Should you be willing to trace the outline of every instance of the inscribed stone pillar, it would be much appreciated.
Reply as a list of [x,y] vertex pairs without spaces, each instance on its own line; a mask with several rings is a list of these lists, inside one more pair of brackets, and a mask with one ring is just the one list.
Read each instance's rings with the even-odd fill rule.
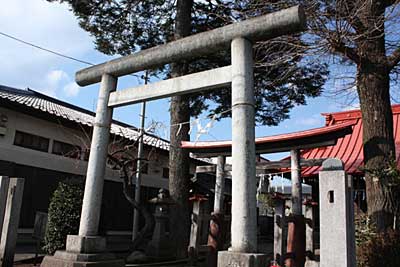
[[284,255],[285,251],[284,246],[284,239],[285,217],[285,199],[277,198],[275,199],[276,207],[275,205],[274,224],[274,257],[273,257],[275,261],[279,263],[281,265],[283,265]]
[[313,211],[316,206],[317,208],[317,203],[310,201],[306,201],[306,202],[303,206],[303,212],[305,217],[306,227],[306,255],[308,260],[313,260],[314,258],[314,229],[315,225]]
[[0,247],[0,261],[2,267],[12,267],[13,265],[16,244],[18,233],[18,229],[24,186],[24,178],[11,178],[9,184],[7,195],[7,199],[2,232],[1,236]]
[[215,191],[214,206],[214,214],[223,213],[224,200],[225,182],[225,175],[224,171],[225,165],[225,157],[223,156],[218,156],[217,160],[216,173]]
[[10,178],[6,176],[0,176],[0,235],[2,232],[3,225],[5,212],[6,206],[7,198],[9,183]]
[[319,174],[320,223],[320,267],[355,267],[354,217],[352,206],[352,179],[344,173],[343,164],[339,159],[329,159],[323,162],[322,170]]

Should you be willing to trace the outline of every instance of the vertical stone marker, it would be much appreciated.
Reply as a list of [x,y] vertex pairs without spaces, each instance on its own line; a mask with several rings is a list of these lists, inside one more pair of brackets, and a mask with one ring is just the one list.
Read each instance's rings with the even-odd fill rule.
[[311,201],[308,202],[307,201],[303,207],[306,225],[305,233],[306,237],[306,255],[308,260],[313,260],[315,255],[314,254],[314,232],[315,222],[314,217],[313,210],[317,205],[318,204]]
[[9,184],[10,178],[6,176],[0,176],[0,235],[2,232],[3,224],[4,222],[4,218],[6,207],[8,191]]
[[14,256],[17,238],[18,232],[17,234],[18,228],[20,215],[20,211],[22,203],[23,192],[24,188],[24,178],[11,178],[9,184],[7,196],[7,201],[4,218],[3,227],[1,235],[0,248],[0,257],[1,267],[13,267]]
[[218,156],[217,160],[216,173],[215,189],[214,200],[214,209],[210,221],[208,240],[207,244],[210,249],[208,254],[207,261],[207,266],[212,267],[216,267],[218,262],[218,251],[222,250],[224,245],[225,238],[224,215],[224,204],[225,182],[225,163],[226,161],[225,156]]
[[356,267],[355,256],[354,221],[354,215],[352,207],[352,181],[351,177],[346,175],[343,167],[343,163],[338,159],[329,159],[323,162],[322,170],[319,174],[320,223],[320,267]]
[[292,185],[291,188],[292,210],[292,214],[295,215],[302,215],[302,188],[301,175],[300,156],[300,152],[298,149],[294,149],[290,151],[291,165],[291,181]]
[[273,257],[276,262],[281,265],[283,265],[284,259],[284,255],[285,251],[284,246],[285,242],[284,238],[285,218],[286,217],[285,212],[285,206],[286,199],[277,197],[275,200],[276,206],[275,205],[274,224],[274,246],[273,251],[274,255]]
[[214,209],[214,213],[219,214],[223,213],[224,203],[225,183],[225,174],[224,170],[225,166],[225,161],[226,161],[224,156],[218,156],[217,160],[216,175],[215,190]]

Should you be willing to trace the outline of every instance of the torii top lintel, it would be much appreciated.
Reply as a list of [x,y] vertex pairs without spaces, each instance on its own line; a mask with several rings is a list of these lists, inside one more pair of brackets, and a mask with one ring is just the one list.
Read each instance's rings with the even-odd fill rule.
[[212,30],[194,35],[148,49],[140,51],[131,55],[115,59],[104,63],[80,70],[76,74],[76,81],[80,86],[84,86],[100,82],[103,74],[107,74],[118,77],[178,61],[187,60],[206,55],[228,47],[233,39],[240,37],[245,38],[253,42],[271,39],[280,36],[300,32],[306,28],[306,21],[305,14],[301,6],[295,6],[287,9],[232,24]]
[[[316,147],[335,145],[337,140],[339,138],[352,133],[352,128],[356,123],[355,119],[341,124],[334,125],[286,134],[262,137],[255,139],[256,149],[256,154],[267,153],[283,152],[295,149],[317,148]],[[213,157],[223,155],[227,156],[231,155],[232,141],[227,141],[192,142],[184,141],[182,142],[181,147],[187,149],[196,156],[201,157]]]

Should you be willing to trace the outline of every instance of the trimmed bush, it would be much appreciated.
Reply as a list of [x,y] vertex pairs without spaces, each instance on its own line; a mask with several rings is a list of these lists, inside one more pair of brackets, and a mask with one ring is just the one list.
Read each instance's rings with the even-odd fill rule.
[[391,230],[385,231],[387,232],[377,234],[370,240],[357,247],[357,265],[361,267],[369,267],[396,266],[400,266],[400,235],[398,232]]
[[84,184],[83,180],[66,180],[59,183],[57,188],[54,192],[50,202],[48,214],[48,222],[44,242],[45,244],[43,248],[47,253],[52,254],[57,250],[65,248],[66,239],[67,235],[71,235],[78,234],[80,217],[84,190]]
[[371,222],[368,216],[364,215],[356,219],[356,237],[357,267],[364,267],[400,266],[400,233],[390,229],[385,232],[377,233],[376,228]]

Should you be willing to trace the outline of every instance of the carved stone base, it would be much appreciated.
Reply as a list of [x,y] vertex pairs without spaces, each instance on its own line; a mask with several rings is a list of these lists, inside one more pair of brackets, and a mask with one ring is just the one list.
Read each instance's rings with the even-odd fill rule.
[[125,261],[120,259],[116,259],[115,255],[106,252],[106,240],[104,237],[94,236],[81,236],[69,235],[67,238],[66,251],[58,251],[52,256],[46,256],[42,262],[40,267],[83,267],[87,266],[96,267],[125,267]]
[[43,267],[84,267],[88,266],[93,267],[124,267],[125,265],[124,260],[115,259],[114,255],[110,254],[84,254],[72,253],[64,251],[57,251],[55,256],[46,256],[43,260],[40,266]]
[[226,251],[222,251],[218,253],[218,267],[262,267],[269,266],[268,263],[267,255],[265,254],[251,253],[245,253]]

